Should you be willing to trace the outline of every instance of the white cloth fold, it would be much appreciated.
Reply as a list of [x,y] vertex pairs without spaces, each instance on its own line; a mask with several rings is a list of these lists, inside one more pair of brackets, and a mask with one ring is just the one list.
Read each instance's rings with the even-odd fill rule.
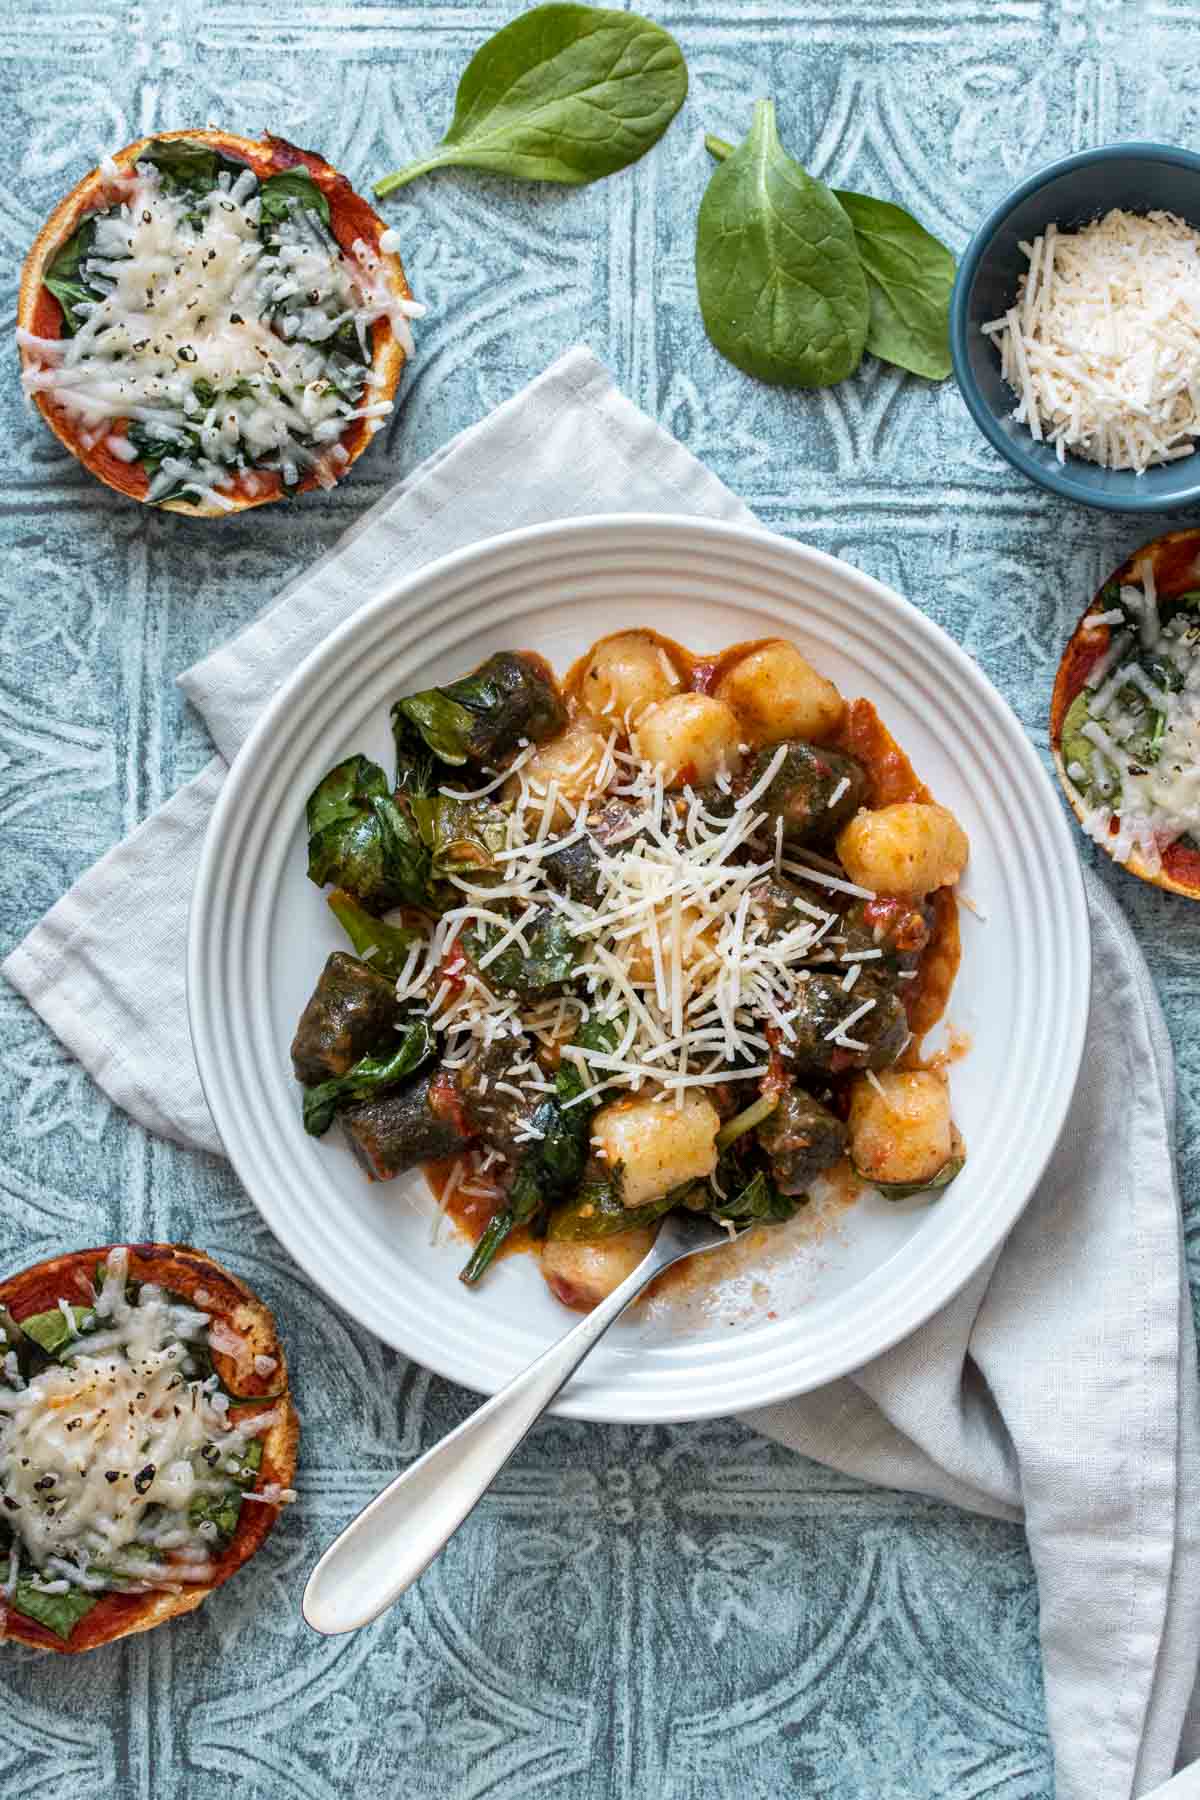
[[[1024,1519],[1038,1576],[1047,1704],[1062,1800],[1120,1800],[1145,1793],[1171,1775],[1200,1653],[1200,1541],[1194,1501],[1200,1464],[1200,1395],[1173,1162],[1174,1086],[1170,1046],[1144,963],[1114,902],[1093,882],[1093,1006],[1083,1078],[1062,1140],[1036,1196],[1000,1253],[935,1320],[848,1380],[750,1416],[757,1428],[821,1461],[874,1482],[938,1496],[992,1517]],[[249,627],[180,678],[219,751],[207,769],[81,879],[9,957],[2,969],[115,1102],[158,1134],[219,1154],[220,1143],[201,1094],[187,1027],[184,987],[187,911],[204,829],[226,770],[266,699],[322,637],[387,584],[472,540],[549,518],[631,510],[688,513],[753,522],[750,512],[682,447],[625,400],[587,350],[573,350],[524,391],[413,472]]]

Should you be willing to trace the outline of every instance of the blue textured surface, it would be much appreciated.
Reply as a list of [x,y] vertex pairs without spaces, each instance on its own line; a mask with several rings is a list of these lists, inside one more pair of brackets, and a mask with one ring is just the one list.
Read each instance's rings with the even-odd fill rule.
[[[140,1236],[195,1240],[243,1272],[275,1306],[292,1351],[305,1431],[298,1505],[250,1569],[187,1620],[72,1663],[8,1648],[0,1659],[0,1792],[68,1800],[171,1800],[560,1795],[576,1800],[726,1800],[794,1794],[830,1800],[1051,1800],[1032,1576],[1021,1532],[830,1475],[726,1423],[644,1430],[548,1424],[409,1603],[355,1639],[320,1642],[298,1622],[298,1583],[317,1549],[394,1469],[461,1417],[471,1400],[377,1345],[310,1290],[263,1230],[225,1166],[152,1141],[112,1111],[12,992],[0,989],[0,1270],[79,1244]],[[432,306],[398,420],[337,492],[214,527],[142,511],[91,482],[21,407],[11,352],[0,401],[6,452],[0,477],[0,928],[6,949],[88,864],[206,761],[209,747],[171,677],[251,615],[407,467],[582,338],[608,360],[626,391],[744,495],[769,525],[847,558],[908,594],[980,659],[1044,751],[1050,677],[1069,627],[1100,579],[1145,535],[1136,521],[1076,511],[1020,483],[976,432],[952,383],[934,388],[871,364],[838,390],[807,396],[761,389],[720,361],[700,332],[690,263],[695,214],[707,172],[701,130],[739,136],[756,95],[775,94],[784,142],[830,181],[904,202],[958,251],[978,219],[1023,173],[1054,155],[1126,135],[1185,142],[1196,133],[1195,3],[1062,0],[676,0],[658,9],[689,55],[693,95],[662,146],[634,170],[583,192],[537,191],[469,175],[433,176],[390,204],[415,292]],[[457,72],[507,7],[197,0],[113,10],[54,0],[3,0],[0,50],[9,178],[0,199],[6,326],[13,323],[18,262],[51,203],[104,152],[147,130],[215,120],[316,145],[359,184],[409,159],[448,121]],[[1199,981],[1200,911],[1106,870],[1150,957],[1182,1055],[1181,1160],[1197,1266],[1200,1041],[1182,1037]]]

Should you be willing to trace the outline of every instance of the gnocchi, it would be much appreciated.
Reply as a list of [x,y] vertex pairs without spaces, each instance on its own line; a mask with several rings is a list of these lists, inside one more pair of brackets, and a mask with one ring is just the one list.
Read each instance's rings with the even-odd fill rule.
[[617,634],[597,642],[585,666],[580,684],[580,700],[589,713],[599,718],[610,718],[633,727],[648,707],[663,701],[681,690],[684,682],[665,651],[651,632],[634,630]]
[[589,1310],[606,1298],[641,1262],[653,1243],[654,1231],[647,1227],[636,1227],[591,1243],[551,1239],[544,1244],[541,1254],[542,1272],[551,1290],[562,1303],[581,1310]]
[[[608,738],[593,722],[582,718],[574,721],[558,736],[541,745],[522,767],[526,792],[535,808],[547,799],[553,783],[557,796],[551,819],[552,826],[558,828],[570,823],[576,808],[594,788],[606,754]],[[521,780],[515,775],[504,787],[505,799],[515,803],[521,791]]]
[[737,661],[718,681],[714,694],[736,713],[744,738],[757,749],[795,738],[824,743],[837,732],[845,713],[845,704],[836,686],[814,669],[791,643],[774,639],[753,649]]
[[932,1181],[946,1165],[954,1150],[949,1088],[938,1074],[925,1070],[903,1071],[889,1070],[877,1074],[874,1084],[865,1077],[857,1078],[852,1086],[849,1123],[851,1157],[858,1173],[871,1182],[882,1184],[908,1184]]
[[666,787],[703,786],[713,781],[720,772],[734,773],[741,764],[738,749],[741,730],[736,714],[723,701],[696,692],[677,695],[649,707],[642,715],[635,735],[636,753],[661,771]]
[[600,1110],[593,1121],[592,1142],[607,1169],[623,1168],[621,1196],[626,1207],[636,1208],[658,1198],[686,1182],[706,1179],[715,1169],[718,1155],[715,1140],[721,1121],[712,1103],[698,1090],[685,1090],[682,1106],[670,1098],[633,1097],[612,1102]]
[[852,882],[881,895],[916,899],[959,880],[970,852],[967,837],[952,813],[935,803],[905,801],[858,813],[844,828],[837,839],[837,854]]
[[[322,980],[302,1019],[301,1122],[312,1137],[339,1123],[373,1179],[427,1162],[442,1208],[475,1239],[461,1279],[473,1287],[517,1230],[541,1251],[550,1290],[577,1308],[600,1302],[643,1257],[659,1219],[679,1206],[714,1221],[781,1224],[803,1205],[813,1181],[848,1154],[889,1202],[947,1187],[965,1164],[944,1084],[906,1052],[942,1016],[961,950],[952,890],[968,858],[967,838],[952,814],[932,801],[868,698],[844,698],[792,645],[776,637],[700,656],[645,628],[614,632],[577,659],[564,685],[536,651],[501,650],[449,686],[399,698],[394,807],[383,804],[388,776],[361,754],[334,764],[308,800],[310,879],[339,889],[334,911],[371,963],[341,951],[342,984]],[[353,1058],[340,1057],[344,987],[374,981],[384,997]],[[386,904],[404,925],[393,935],[377,924]],[[426,808],[430,791],[454,802]]]

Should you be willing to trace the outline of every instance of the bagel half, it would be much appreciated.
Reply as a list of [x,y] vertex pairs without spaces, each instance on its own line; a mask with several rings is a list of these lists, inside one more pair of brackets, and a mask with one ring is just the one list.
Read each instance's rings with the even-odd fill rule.
[[[1087,808],[1068,776],[1062,751],[1063,726],[1071,706],[1085,685],[1092,668],[1108,650],[1112,637],[1112,626],[1091,624],[1092,616],[1106,610],[1102,594],[1112,584],[1141,584],[1146,568],[1152,573],[1159,601],[1169,600],[1200,587],[1200,528],[1164,534],[1136,551],[1110,576],[1087,607],[1067,644],[1057,672],[1051,701],[1050,744],[1060,783],[1077,819],[1083,824]],[[1200,898],[1200,852],[1178,841],[1162,851],[1161,870],[1152,871],[1135,847],[1121,866],[1145,882],[1194,900]]]
[[[286,1360],[271,1312],[244,1283],[204,1253],[188,1247],[149,1243],[128,1246],[129,1278],[157,1284],[192,1302],[246,1341],[247,1349],[236,1358],[213,1350],[212,1364],[223,1385],[252,1403],[231,1408],[242,1419],[269,1409],[280,1414],[262,1436],[262,1463],[254,1486],[288,1488],[295,1474],[299,1437],[299,1421],[288,1391]],[[192,1611],[256,1552],[272,1529],[279,1506],[259,1501],[243,1501],[233,1537],[214,1561],[211,1579],[178,1592],[103,1593],[66,1639],[0,1600],[0,1637],[62,1653],[78,1653],[154,1627],[179,1614]],[[55,1307],[60,1298],[81,1305],[95,1271],[112,1246],[75,1251],[43,1262],[0,1283],[0,1304],[19,1325],[22,1319]],[[254,1356],[272,1357],[277,1365],[266,1377],[255,1372]]]
[[[260,180],[303,165],[328,200],[332,234],[345,250],[360,238],[372,248],[389,273],[392,287],[401,298],[412,299],[399,256],[379,248],[386,223],[322,157],[268,134],[257,141],[214,129],[161,132],[140,139],[113,154],[117,167],[131,170],[149,144],[183,140],[204,144],[246,162]],[[45,271],[85,217],[115,204],[99,167],[84,178],[57,206],[37,236],[23,266],[18,303],[17,325],[38,337],[53,339],[63,336],[63,311],[43,282]],[[123,461],[106,446],[104,433],[89,449],[84,443],[79,420],[55,403],[50,395],[39,391],[33,396],[49,428],[89,471],[114,490],[146,504],[149,478],[140,463]],[[279,472],[257,469],[255,492],[244,491],[240,484],[227,491],[233,507],[177,499],[151,503],[193,517],[221,517],[282,498],[285,489]],[[386,318],[371,326],[372,370],[380,383],[372,399],[393,401],[407,356]],[[371,420],[353,420],[339,441],[347,456],[339,480],[371,441]],[[308,491],[320,484],[311,469],[288,493]],[[37,353],[21,347],[22,366],[37,365]]]

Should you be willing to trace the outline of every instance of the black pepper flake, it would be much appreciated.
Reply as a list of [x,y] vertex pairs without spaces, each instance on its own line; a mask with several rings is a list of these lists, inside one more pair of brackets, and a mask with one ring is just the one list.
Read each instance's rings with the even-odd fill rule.
[[242,324],[244,320],[242,315],[238,313],[230,313],[230,322],[233,324]]
[[52,1474],[47,1474],[36,1481],[34,1485],[36,1491],[44,1492],[54,1488],[56,1481],[56,1477]]
[[84,1421],[78,1418],[67,1421],[66,1428],[69,1431],[77,1430],[81,1427]]
[[206,1444],[201,1451],[202,1459],[211,1467],[215,1467],[220,1458],[220,1453],[217,1447],[212,1444]]
[[198,359],[196,350],[190,345],[183,345],[179,347],[177,354],[180,360],[190,364],[195,363]]
[[152,213],[148,210],[144,210],[142,214],[142,222],[149,224],[152,222]]
[[117,1471],[110,1470],[105,1472],[105,1478],[108,1483],[113,1484],[120,1478]]
[[18,1503],[8,1495],[3,1495],[3,1503],[6,1509],[10,1511],[15,1511],[20,1510]]
[[154,1481],[156,1473],[156,1466],[152,1463],[147,1465],[134,1476],[134,1489],[139,1494],[146,1493]]

